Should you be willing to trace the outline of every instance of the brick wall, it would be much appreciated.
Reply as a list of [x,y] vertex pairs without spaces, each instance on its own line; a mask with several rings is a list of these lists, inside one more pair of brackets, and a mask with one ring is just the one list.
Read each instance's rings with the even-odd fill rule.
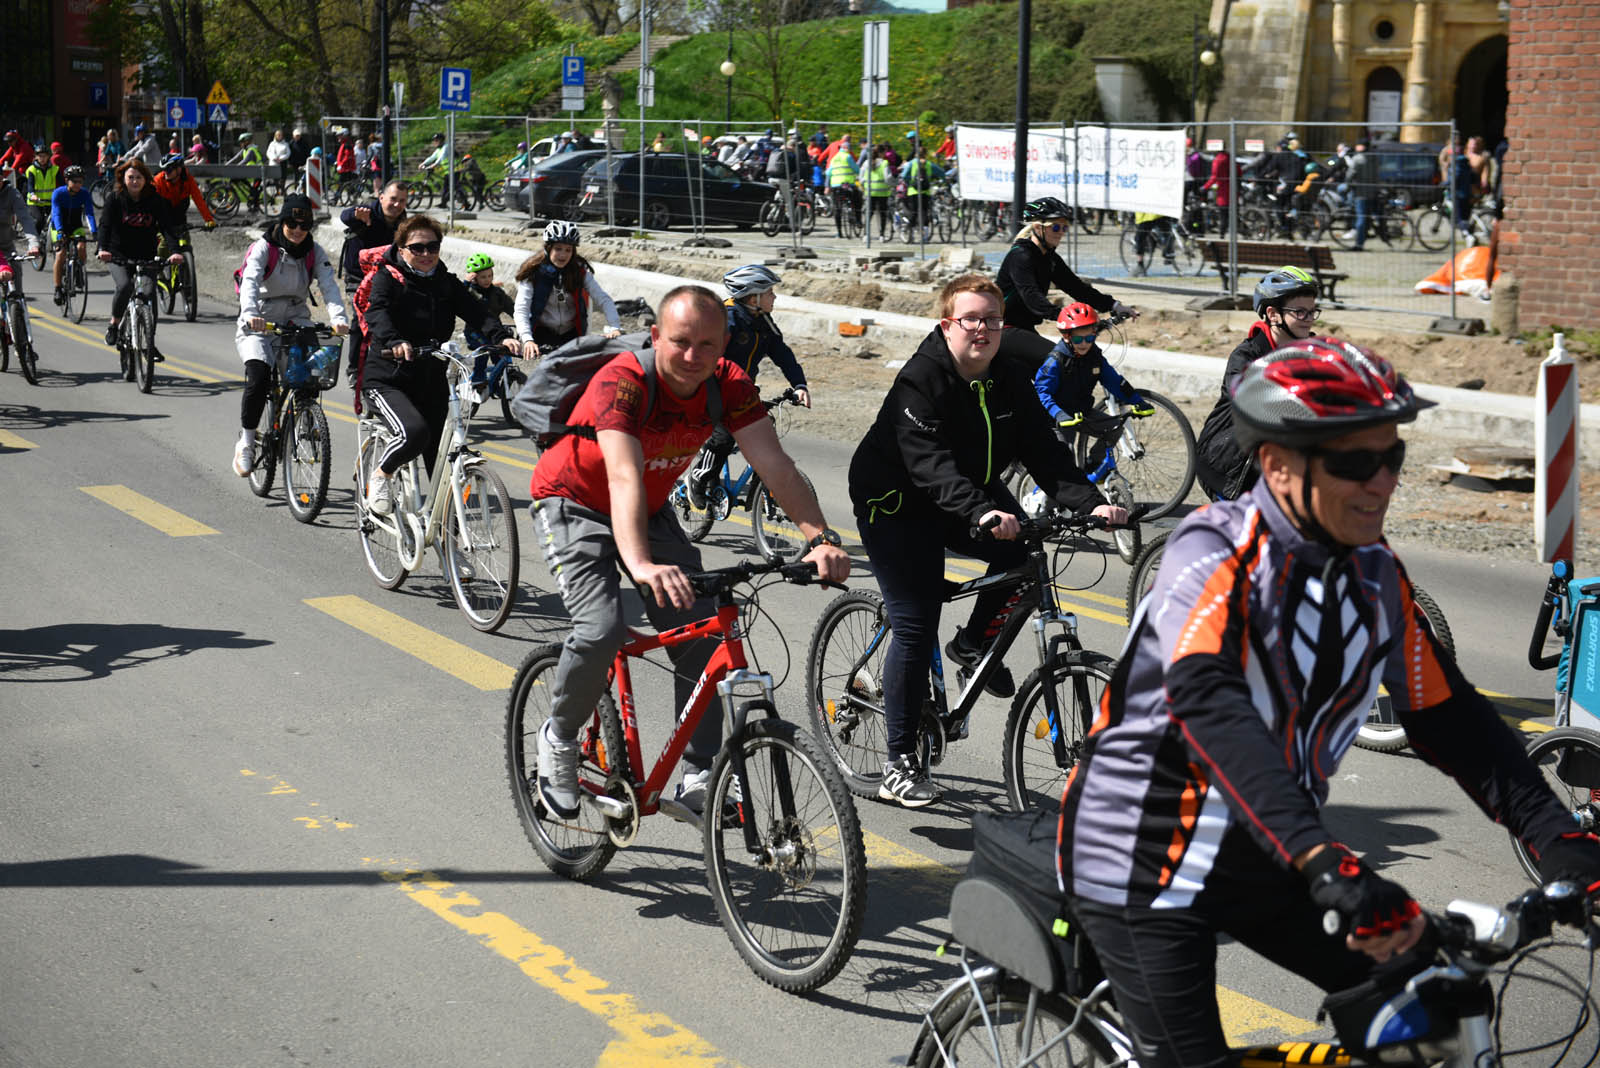
[[1505,216],[1501,229],[1499,269],[1513,271],[1521,283],[1520,322],[1524,330],[1554,325],[1600,329],[1600,172],[1594,159],[1600,142],[1600,5],[1590,0],[1512,0],[1509,27],[1507,136],[1510,146],[1504,173]]

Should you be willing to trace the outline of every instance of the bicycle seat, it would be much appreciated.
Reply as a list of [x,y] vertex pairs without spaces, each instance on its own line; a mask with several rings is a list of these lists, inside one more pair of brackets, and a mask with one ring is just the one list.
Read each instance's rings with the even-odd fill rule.
[[977,876],[963,879],[953,890],[949,912],[952,937],[963,945],[1030,984],[1043,990],[1059,989],[1062,981],[1059,960],[1047,933],[1040,928],[1039,923],[1010,889],[986,877]]

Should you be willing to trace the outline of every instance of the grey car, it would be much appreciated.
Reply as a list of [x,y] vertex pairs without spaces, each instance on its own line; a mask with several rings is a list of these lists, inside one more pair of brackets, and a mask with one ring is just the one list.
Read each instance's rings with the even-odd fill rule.
[[583,174],[594,164],[605,159],[605,150],[579,150],[546,157],[535,164],[530,182],[525,175],[507,178],[507,198],[517,212],[526,215],[529,211],[528,198],[531,190],[534,216],[545,219],[576,218],[576,208],[583,195]]

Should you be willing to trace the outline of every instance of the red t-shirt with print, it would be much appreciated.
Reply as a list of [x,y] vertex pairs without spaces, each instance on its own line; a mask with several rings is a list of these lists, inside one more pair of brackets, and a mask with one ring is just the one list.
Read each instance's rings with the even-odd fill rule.
[[[644,375],[634,354],[624,352],[601,369],[586,387],[568,419],[568,425],[592,425],[598,430],[619,430],[640,439],[644,461],[644,478],[647,513],[653,513],[666,504],[671,488],[715,429],[707,414],[705,386],[688,399],[677,398],[657,375],[655,410],[645,419],[647,403]],[[611,515],[608,481],[602,451],[596,442],[569,433],[543,453],[529,482],[533,500],[554,496],[566,497],[603,514]],[[714,373],[720,385],[724,425],[734,433],[765,416],[757,388],[750,376],[729,361],[721,358]]]

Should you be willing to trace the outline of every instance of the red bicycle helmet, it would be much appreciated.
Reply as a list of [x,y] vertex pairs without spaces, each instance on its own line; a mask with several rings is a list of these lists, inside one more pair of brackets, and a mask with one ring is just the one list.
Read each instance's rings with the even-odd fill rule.
[[1384,359],[1365,347],[1326,337],[1312,337],[1281,347],[1247,367],[1233,388],[1234,430],[1239,444],[1248,454],[1261,442],[1275,442],[1302,449],[1341,435],[1380,424],[1413,422],[1418,412],[1435,404],[1417,397],[1406,380]]
[[1086,303],[1076,302],[1063,307],[1057,318],[1056,325],[1060,331],[1066,332],[1075,327],[1085,327],[1098,325],[1099,313]]

